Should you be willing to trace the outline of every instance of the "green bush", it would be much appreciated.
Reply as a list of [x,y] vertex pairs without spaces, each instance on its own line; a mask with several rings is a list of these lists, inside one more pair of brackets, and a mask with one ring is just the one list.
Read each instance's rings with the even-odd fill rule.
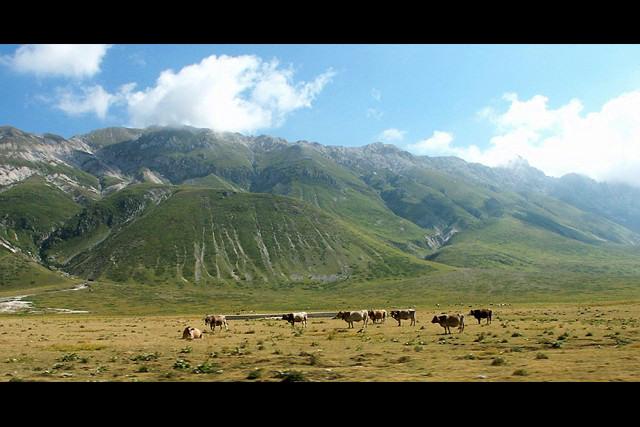
[[189,362],[183,359],[177,359],[173,366],[174,369],[186,369],[190,368],[190,366]]
[[491,365],[494,366],[501,366],[506,365],[506,361],[501,357],[497,357],[493,359]]

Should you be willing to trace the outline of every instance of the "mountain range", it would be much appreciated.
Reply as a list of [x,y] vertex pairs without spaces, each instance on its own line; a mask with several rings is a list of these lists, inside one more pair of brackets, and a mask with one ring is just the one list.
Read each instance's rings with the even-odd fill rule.
[[49,134],[37,135],[6,126],[0,128],[0,265],[22,265],[23,275],[2,268],[0,287],[20,286],[29,268],[41,275],[63,272],[88,279],[151,284],[281,283],[285,284],[419,276],[433,271],[467,267],[499,269],[637,273],[640,257],[640,189],[625,184],[599,182],[573,173],[559,178],[549,177],[520,159],[504,167],[492,168],[453,157],[416,156],[393,145],[378,143],[357,147],[328,146],[308,141],[290,142],[270,136],[249,136],[188,127],[108,128],[69,138]]

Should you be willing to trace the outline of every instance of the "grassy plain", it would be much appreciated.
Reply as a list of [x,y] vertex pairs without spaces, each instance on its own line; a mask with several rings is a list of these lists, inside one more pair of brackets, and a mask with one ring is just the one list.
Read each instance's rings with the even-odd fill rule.
[[346,322],[330,319],[310,319],[307,329],[293,328],[286,322],[266,319],[230,321],[230,330],[213,334],[208,331],[201,340],[181,340],[181,332],[187,324],[203,329],[202,315],[139,316],[63,315],[0,315],[0,381],[276,381],[297,380],[320,381],[640,381],[640,300],[626,302],[515,304],[504,306],[492,306],[495,313],[492,325],[479,324],[467,316],[465,332],[443,335],[442,327],[430,323],[433,314],[441,312],[468,312],[468,305],[449,304],[418,306],[418,325],[398,327],[391,318],[381,325],[371,325],[361,333],[358,328],[348,329]]

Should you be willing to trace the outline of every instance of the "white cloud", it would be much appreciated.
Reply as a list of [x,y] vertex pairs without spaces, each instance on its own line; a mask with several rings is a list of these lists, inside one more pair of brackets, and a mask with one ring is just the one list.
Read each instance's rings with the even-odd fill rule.
[[81,94],[77,94],[67,88],[58,88],[58,97],[56,107],[59,109],[72,116],[78,116],[93,113],[99,118],[104,120],[106,118],[109,108],[116,103],[123,103],[135,87],[135,83],[130,83],[121,86],[115,94],[108,93],[102,86],[98,85],[80,88]]
[[442,156],[447,155],[457,155],[456,150],[450,146],[454,136],[450,133],[441,131],[434,131],[431,137],[417,142],[413,144],[408,144],[405,148],[409,151],[415,154],[422,155]]
[[372,98],[377,101],[381,101],[381,91],[375,88],[372,88],[371,93]]
[[640,186],[640,91],[631,91],[609,100],[597,111],[586,113],[580,100],[574,99],[556,109],[548,107],[548,97],[537,95],[528,100],[520,100],[516,94],[507,94],[502,98],[510,104],[506,111],[501,112],[491,108],[484,108],[478,115],[494,124],[495,133],[486,149],[473,145],[463,148],[453,146],[448,138],[442,137],[439,143],[433,138],[414,144],[416,150],[422,150],[426,154],[455,155],[468,161],[482,163],[489,166],[502,166],[519,157],[526,159],[530,165],[543,171],[548,175],[558,177],[568,173],[579,173],[600,181],[618,181]]
[[166,70],[161,73],[154,86],[141,91],[131,92],[126,95],[128,113],[132,126],[165,125],[187,125],[210,128],[223,131],[252,132],[261,129],[280,126],[291,112],[303,108],[310,108],[313,101],[335,74],[331,69],[320,75],[310,82],[294,82],[292,68],[280,69],[277,60],[266,62],[255,56],[246,55],[237,57],[211,55],[199,63],[186,66],[177,72]]
[[380,120],[384,113],[374,108],[368,108],[366,113],[366,117],[369,118],[373,118],[377,120]]
[[395,142],[402,141],[406,132],[395,128],[391,128],[385,130],[379,134],[377,138],[381,141],[390,143]]
[[35,74],[39,76],[59,76],[79,78],[92,77],[100,71],[100,65],[110,45],[100,44],[84,44],[80,45],[58,44],[40,44],[38,45],[22,45],[13,54],[0,57],[0,62],[11,67],[18,72]]

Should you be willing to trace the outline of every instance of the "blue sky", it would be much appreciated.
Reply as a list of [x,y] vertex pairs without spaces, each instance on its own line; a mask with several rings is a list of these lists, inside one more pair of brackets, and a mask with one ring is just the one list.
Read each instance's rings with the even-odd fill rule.
[[[382,140],[419,154],[456,156],[494,166],[520,156],[553,176],[575,171],[598,179],[634,182],[633,174],[640,176],[640,124],[635,126],[640,86],[640,45],[117,45],[97,47],[73,46],[63,51],[35,46],[0,45],[0,123],[37,133],[50,132],[68,137],[106,126],[145,126],[151,124],[188,124],[252,134],[268,134],[292,140],[309,140],[331,145],[358,146]],[[602,159],[605,140],[621,153]],[[163,84],[157,81],[163,71],[171,70]]]

